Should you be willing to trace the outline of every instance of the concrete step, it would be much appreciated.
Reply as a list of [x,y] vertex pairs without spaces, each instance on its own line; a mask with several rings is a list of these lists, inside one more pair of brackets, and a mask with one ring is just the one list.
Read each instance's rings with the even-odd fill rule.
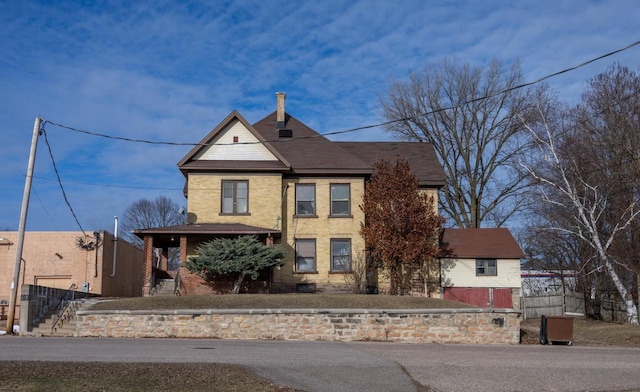
[[53,315],[50,315],[40,322],[38,326],[33,328],[31,334],[38,336],[74,336],[76,327],[76,319],[75,315],[78,310],[89,307],[94,302],[81,300],[79,301],[74,301],[65,311],[65,312],[57,323],[54,329],[52,327],[54,320]]
[[156,281],[156,285],[152,293],[153,296],[171,296],[175,295],[175,279],[163,279]]

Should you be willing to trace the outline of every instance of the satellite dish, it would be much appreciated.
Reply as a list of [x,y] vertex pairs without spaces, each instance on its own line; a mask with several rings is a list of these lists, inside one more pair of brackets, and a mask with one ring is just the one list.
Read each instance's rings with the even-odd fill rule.
[[187,216],[187,222],[190,224],[195,224],[197,221],[197,215],[193,213],[188,213]]

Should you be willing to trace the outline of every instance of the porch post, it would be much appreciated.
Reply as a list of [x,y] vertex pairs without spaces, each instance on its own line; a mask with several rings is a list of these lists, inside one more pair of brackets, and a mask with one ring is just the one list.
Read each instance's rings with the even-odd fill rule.
[[168,269],[168,249],[167,247],[163,247],[161,251],[160,258],[159,269],[165,271],[169,270]]
[[187,246],[188,242],[187,240],[187,236],[183,235],[181,236],[180,237],[180,262],[181,264],[187,261]]
[[179,241],[180,239],[180,261],[179,272],[178,272],[180,279],[178,290],[180,291],[180,295],[186,295],[190,294],[189,292],[188,281],[185,285],[185,279],[191,272],[185,267],[183,265],[187,260],[188,238],[186,235],[181,235]]
[[153,261],[153,235],[145,235],[144,238],[143,256],[144,258],[143,267],[142,296],[149,296],[151,292],[152,269]]

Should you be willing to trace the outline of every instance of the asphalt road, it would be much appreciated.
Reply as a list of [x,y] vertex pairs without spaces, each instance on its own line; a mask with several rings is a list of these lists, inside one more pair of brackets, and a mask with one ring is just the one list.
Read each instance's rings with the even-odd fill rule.
[[640,349],[613,348],[609,347],[549,346],[528,345],[516,346],[439,345],[360,342],[355,343],[321,342],[158,339],[45,338],[1,336],[0,341],[0,360],[51,361],[153,362],[194,362],[239,364],[251,367],[259,374],[282,384],[310,391],[416,391],[415,381],[441,391],[640,391]]

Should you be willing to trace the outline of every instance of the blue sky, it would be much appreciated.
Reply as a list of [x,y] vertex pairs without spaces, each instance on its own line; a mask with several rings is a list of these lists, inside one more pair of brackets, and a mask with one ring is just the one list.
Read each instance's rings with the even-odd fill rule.
[[[235,108],[252,123],[275,110],[275,91],[287,92],[286,110],[319,132],[328,133],[381,122],[379,100],[392,80],[405,80],[408,74],[450,56],[482,67],[495,58],[509,65],[518,59],[528,82],[639,41],[640,8],[636,0],[596,1],[289,1],[285,0],[188,2],[184,1],[136,1],[124,6],[114,1],[0,1],[0,185],[0,230],[17,230],[34,120],[36,116],[75,128],[114,136],[160,141],[196,143]],[[120,216],[128,205],[140,199],[165,195],[186,207],[182,191],[184,180],[176,165],[191,147],[139,144],[87,136],[48,124],[45,129],[66,193],[84,231],[113,230],[113,216]],[[45,141],[40,135],[27,226],[30,231],[79,230],[59,188]],[[626,51],[547,81],[567,103],[577,103],[587,81],[616,61],[638,72],[640,45]],[[334,140],[390,140],[391,136],[378,128],[335,136]]]

